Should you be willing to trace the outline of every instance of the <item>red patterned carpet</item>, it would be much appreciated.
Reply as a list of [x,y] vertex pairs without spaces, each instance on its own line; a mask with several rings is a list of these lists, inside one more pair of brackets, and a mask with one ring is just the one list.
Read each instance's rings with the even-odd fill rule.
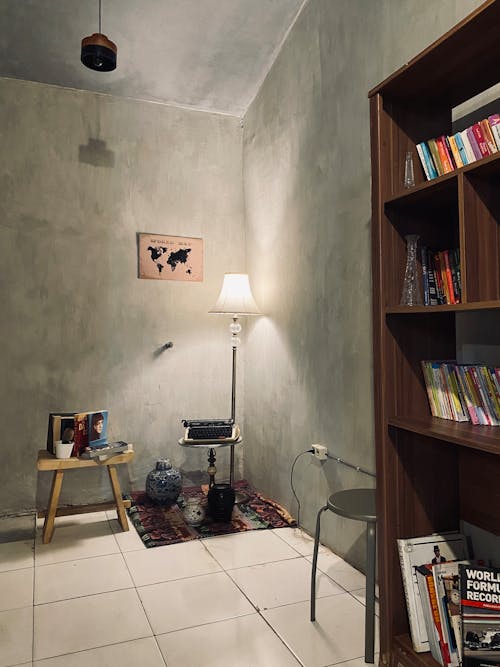
[[295,526],[296,522],[290,514],[276,502],[265,497],[250,487],[245,480],[234,483],[234,489],[245,492],[249,497],[248,502],[234,507],[231,521],[226,523],[214,522],[208,515],[201,526],[195,527],[187,524],[182,513],[182,498],[197,496],[206,499],[207,487],[184,487],[178,502],[167,505],[161,505],[150,499],[145,492],[136,492],[132,494],[132,505],[128,511],[131,520],[146,547],[160,546],[220,535],[252,530]]

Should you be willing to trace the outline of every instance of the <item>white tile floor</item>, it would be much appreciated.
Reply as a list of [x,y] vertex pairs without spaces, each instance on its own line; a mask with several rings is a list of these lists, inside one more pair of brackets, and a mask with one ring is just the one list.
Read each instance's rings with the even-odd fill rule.
[[313,540],[298,529],[287,528],[236,534],[146,550],[133,528],[123,534],[112,511],[57,519],[55,535],[50,545],[42,545],[40,523],[35,541],[0,543],[0,667],[24,666],[57,667],[286,667],[290,666],[325,667],[342,663],[343,667],[364,667],[364,577],[323,546],[318,563],[317,622],[309,622],[309,583]]

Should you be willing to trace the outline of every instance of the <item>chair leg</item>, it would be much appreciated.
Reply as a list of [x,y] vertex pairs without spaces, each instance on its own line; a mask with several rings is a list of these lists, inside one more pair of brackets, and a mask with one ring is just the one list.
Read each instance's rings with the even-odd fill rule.
[[311,622],[315,621],[316,586],[316,575],[318,555],[320,532],[320,526],[321,514],[328,509],[327,504],[319,510],[317,515],[315,537],[311,576],[311,585],[310,608],[310,620]]
[[371,522],[367,524],[367,546],[366,569],[366,597],[365,620],[365,663],[374,663],[375,618],[375,579],[376,557],[376,527],[375,523]]

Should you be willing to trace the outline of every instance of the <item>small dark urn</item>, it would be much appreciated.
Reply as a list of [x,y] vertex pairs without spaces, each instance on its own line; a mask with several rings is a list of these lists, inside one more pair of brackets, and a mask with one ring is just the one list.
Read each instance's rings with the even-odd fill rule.
[[210,515],[215,522],[228,522],[231,520],[232,512],[235,500],[235,493],[233,488],[227,483],[216,483],[208,490],[208,510]]

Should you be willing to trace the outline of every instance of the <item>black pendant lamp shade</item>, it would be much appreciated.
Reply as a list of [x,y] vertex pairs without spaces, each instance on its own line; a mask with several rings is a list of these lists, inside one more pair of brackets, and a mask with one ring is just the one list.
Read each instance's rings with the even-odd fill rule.
[[99,0],[99,32],[91,35],[82,39],[81,48],[81,62],[87,67],[93,70],[100,71],[111,71],[116,68],[117,48],[116,44],[109,40],[107,36],[101,33],[101,0]]
[[100,71],[113,71],[116,67],[117,49],[116,45],[103,34],[99,33],[94,33],[93,35],[83,38],[81,45],[81,62],[87,67],[93,70]]

